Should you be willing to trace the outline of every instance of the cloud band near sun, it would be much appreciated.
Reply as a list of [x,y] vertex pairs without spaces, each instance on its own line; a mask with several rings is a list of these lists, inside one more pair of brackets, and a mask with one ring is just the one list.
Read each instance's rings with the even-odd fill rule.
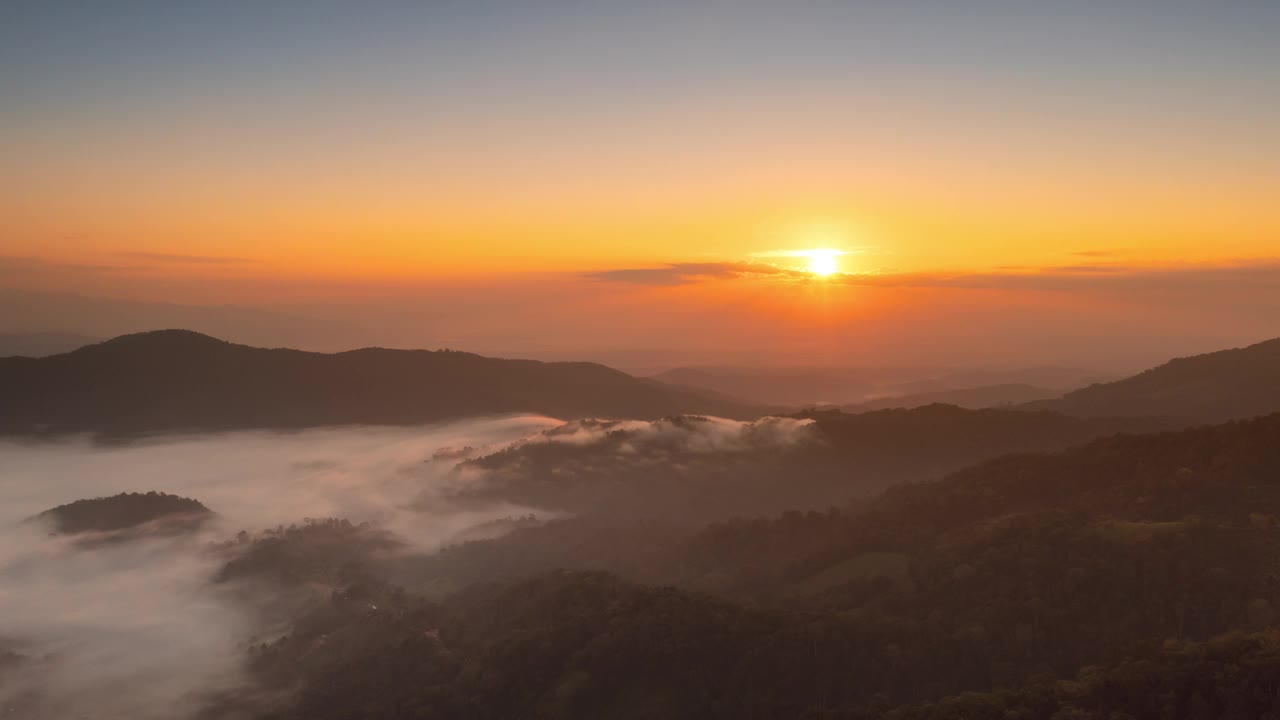
[[[615,269],[588,273],[584,276],[594,280],[656,286],[677,286],[712,280],[773,278],[782,281],[820,281],[850,286],[885,287],[916,287],[1037,291],[1101,290],[1132,291],[1225,286],[1251,286],[1280,292],[1280,258],[1260,258],[1210,265],[1163,265],[1109,264],[998,268],[987,271],[954,272],[836,271],[821,274],[810,267],[785,266],[762,262],[670,263],[655,267]],[[809,258],[801,250],[787,255],[778,254],[772,257]]]

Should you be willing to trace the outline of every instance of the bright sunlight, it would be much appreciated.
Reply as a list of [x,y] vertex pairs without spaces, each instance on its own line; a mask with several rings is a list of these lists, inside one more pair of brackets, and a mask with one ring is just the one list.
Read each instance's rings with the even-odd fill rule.
[[808,258],[807,270],[817,276],[824,277],[831,275],[839,271],[838,257],[847,253],[846,252],[827,248],[798,251],[797,256]]

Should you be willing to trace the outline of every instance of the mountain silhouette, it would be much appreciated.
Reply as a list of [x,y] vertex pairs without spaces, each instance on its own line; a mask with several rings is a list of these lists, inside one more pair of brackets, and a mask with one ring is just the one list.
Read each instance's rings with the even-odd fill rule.
[[295,428],[345,424],[412,424],[488,414],[531,412],[566,418],[591,416],[649,418],[688,412],[743,417],[751,414],[744,405],[643,379],[594,363],[496,359],[463,352],[368,348],[332,354],[242,346],[186,330],[164,330],[123,336],[63,354],[39,358],[0,358],[0,432],[12,434],[79,432],[114,434],[259,428]]
[[1034,402],[1023,407],[1051,410],[1078,416],[1157,416],[1197,423],[1209,423],[1253,417],[1280,411],[1280,337],[1246,347],[1175,359],[1134,376],[1114,382],[1093,385],[1068,393],[1059,399]]

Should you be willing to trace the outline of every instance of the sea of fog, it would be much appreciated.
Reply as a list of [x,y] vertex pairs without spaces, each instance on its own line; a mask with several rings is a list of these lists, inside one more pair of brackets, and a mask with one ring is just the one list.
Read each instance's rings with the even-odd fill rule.
[[[166,436],[105,445],[86,437],[34,442],[0,441],[0,717],[177,719],[192,716],[211,694],[243,684],[242,667],[248,643],[264,629],[242,597],[210,581],[227,556],[210,548],[244,530],[252,533],[313,518],[340,517],[355,523],[369,522],[395,533],[415,551],[430,552],[471,529],[502,518],[544,511],[502,501],[456,502],[459,492],[484,478],[457,469],[460,460],[528,443],[556,443],[584,449],[612,438],[611,453],[666,463],[677,455],[704,456],[795,444],[808,421],[769,417],[751,424],[709,417],[693,424],[677,421],[565,424],[553,418],[526,415],[484,418],[420,427],[361,427]],[[218,515],[194,533],[87,544],[75,536],[51,535],[46,524],[28,521],[45,510],[77,500],[151,490],[197,499]],[[619,428],[627,431],[625,442],[617,443]]]
[[[526,510],[501,504],[460,509],[431,500],[458,480],[455,451],[501,446],[559,424],[557,420],[535,416],[515,416],[406,428],[339,428],[289,432],[245,432],[147,439],[125,444],[101,445],[84,436],[59,442],[0,443],[0,716],[39,706],[40,717],[173,718],[189,714],[205,694],[240,682],[239,664],[254,627],[246,607],[211,586],[210,578],[224,559],[207,551],[208,542],[226,539],[242,529],[252,532],[307,518],[338,517],[385,526],[421,549],[430,550],[467,528]],[[73,538],[50,536],[45,525],[23,521],[49,508],[81,499],[152,490],[198,499],[219,515],[195,536],[151,538],[86,547]],[[6,651],[22,656],[19,665],[4,659]]]

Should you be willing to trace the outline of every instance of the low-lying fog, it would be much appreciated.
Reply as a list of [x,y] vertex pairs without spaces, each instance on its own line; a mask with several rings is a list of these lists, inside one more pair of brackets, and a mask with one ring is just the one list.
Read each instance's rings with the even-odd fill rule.
[[[285,433],[247,432],[151,439],[105,446],[84,438],[34,443],[0,442],[0,713],[26,717],[169,718],[190,716],[210,693],[236,685],[248,641],[264,631],[248,606],[210,580],[227,557],[210,549],[244,529],[251,533],[312,518],[340,517],[389,529],[417,551],[432,551],[469,529],[504,517],[547,512],[486,494],[482,502],[453,500],[462,485],[483,481],[484,468],[460,473],[458,463],[470,458],[545,442],[579,447],[612,440],[617,454],[670,461],[672,453],[731,454],[753,447],[795,444],[805,422],[770,418],[753,424],[713,419],[690,425],[676,423],[567,424],[540,416],[514,416],[412,428],[337,428]],[[83,537],[51,534],[49,526],[27,520],[48,509],[80,499],[152,490],[197,499],[218,515],[194,533],[136,538],[127,541],[86,543]],[[619,429],[632,431],[629,441],[618,443]]]

